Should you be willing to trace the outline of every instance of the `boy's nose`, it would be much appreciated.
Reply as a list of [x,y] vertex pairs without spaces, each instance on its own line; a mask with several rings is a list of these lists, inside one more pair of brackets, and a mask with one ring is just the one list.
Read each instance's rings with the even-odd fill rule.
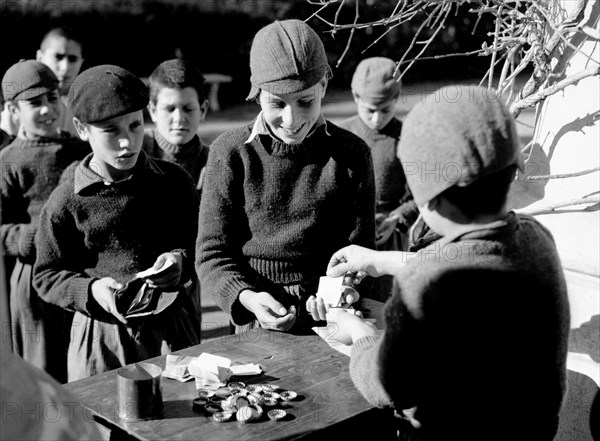
[[130,139],[126,137],[122,137],[124,138],[119,139],[119,147],[122,148],[126,148],[130,146],[131,144]]
[[46,104],[46,105],[41,106],[40,111],[40,113],[41,115],[45,115],[49,113],[50,111],[50,106]]
[[292,128],[295,120],[295,116],[296,114],[295,110],[293,106],[287,106],[283,109],[282,114],[283,125],[287,128]]

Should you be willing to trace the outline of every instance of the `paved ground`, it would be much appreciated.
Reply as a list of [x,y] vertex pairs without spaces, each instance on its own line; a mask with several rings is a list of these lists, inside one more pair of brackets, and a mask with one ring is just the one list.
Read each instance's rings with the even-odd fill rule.
[[[209,114],[199,130],[199,135],[205,142],[210,143],[220,134],[226,131],[240,126],[252,120],[260,110],[258,104],[252,102],[243,103],[238,106],[226,108],[214,114]],[[202,299],[203,331],[202,340],[211,339],[229,333],[229,320],[227,315],[217,307],[215,301],[209,296],[203,294]],[[326,118],[335,123],[351,116],[356,112],[355,104],[349,91],[328,91],[323,104],[323,112]],[[405,87],[398,102],[396,110],[397,116],[402,119],[415,104],[439,88],[442,83],[424,83]],[[534,111],[531,109],[522,113],[518,120],[517,129],[523,145],[529,141],[533,135]],[[460,89],[448,90],[453,96],[440,97],[440,99],[456,99],[456,93],[469,93],[469,85],[476,82],[464,81]]]

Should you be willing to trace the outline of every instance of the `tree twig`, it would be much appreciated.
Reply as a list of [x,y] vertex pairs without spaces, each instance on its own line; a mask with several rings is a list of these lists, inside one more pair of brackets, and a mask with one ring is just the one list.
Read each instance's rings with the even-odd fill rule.
[[577,177],[589,174],[600,171],[600,167],[595,167],[595,168],[587,170],[577,172],[562,174],[541,175],[535,176],[530,176],[526,177],[526,181],[546,180],[553,179],[561,179],[566,178]]
[[519,212],[533,216],[543,214],[548,214],[554,212],[558,209],[567,207],[581,205],[596,204],[600,203],[600,197],[596,196],[597,197],[587,197],[570,200],[550,205],[545,207],[537,208],[525,209],[519,210]]

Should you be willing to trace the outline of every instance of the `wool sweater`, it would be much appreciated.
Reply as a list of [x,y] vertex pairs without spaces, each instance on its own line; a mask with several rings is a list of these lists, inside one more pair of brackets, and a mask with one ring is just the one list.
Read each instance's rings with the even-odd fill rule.
[[197,233],[198,198],[190,177],[181,167],[165,161],[148,158],[142,150],[130,178],[109,184],[89,169],[90,154],[52,194],[42,211],[37,239],[38,254],[34,270],[34,286],[45,301],[89,315],[90,284],[97,279],[109,276],[124,284],[134,277],[136,273],[152,266],[159,255],[165,252],[181,251],[184,255],[183,282],[193,276],[194,246]]
[[358,339],[352,349],[350,371],[354,383],[369,402],[380,407],[393,406],[398,410],[417,406],[416,419],[422,423],[422,440],[552,440],[557,429],[559,411],[565,390],[567,343],[570,319],[566,284],[552,235],[532,217],[510,213],[505,219],[456,238],[445,237],[418,252],[396,276],[400,289],[385,305],[385,329],[380,335]]
[[198,136],[194,136],[194,138],[185,145],[176,145],[169,142],[156,130],[149,130],[144,137],[143,149],[149,156],[174,163],[185,169],[192,177],[197,189],[201,190],[204,170],[207,162],[209,147],[202,142]]
[[397,155],[397,145],[401,135],[402,123],[397,118],[393,118],[382,130],[378,131],[369,128],[358,115],[356,115],[340,123],[340,126],[354,133],[366,142],[372,153],[376,191],[376,212],[387,214],[394,211],[406,220],[407,226],[413,223],[418,216],[418,210],[408,187],[402,165]]
[[2,172],[0,183],[0,236],[6,255],[17,257],[32,264],[35,257],[35,237],[39,214],[43,205],[59,182],[62,172],[73,162],[81,159],[90,152],[90,145],[62,131],[60,137],[55,139],[28,140],[17,138],[8,146],[0,152],[0,164]]
[[243,289],[255,289],[259,276],[281,285],[314,281],[324,274],[331,255],[341,247],[354,243],[374,249],[374,187],[372,161],[368,147],[356,136],[326,121],[301,143],[288,145],[264,133],[251,137],[253,124],[227,132],[216,139],[210,149],[200,211],[200,230],[197,246],[197,267],[202,287],[215,297],[222,309],[231,314],[234,324],[243,325],[254,318],[236,300]]

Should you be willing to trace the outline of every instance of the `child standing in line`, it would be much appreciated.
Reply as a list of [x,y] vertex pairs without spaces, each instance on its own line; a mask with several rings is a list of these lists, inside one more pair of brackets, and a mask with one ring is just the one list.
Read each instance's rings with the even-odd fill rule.
[[[86,70],[78,76],[71,89],[69,105],[75,116],[75,126],[82,139],[89,140],[93,152],[81,162],[67,180],[56,189],[44,207],[37,236],[38,254],[34,271],[34,284],[46,301],[76,312],[73,322],[68,358],[68,378],[72,381],[199,343],[195,311],[187,291],[194,278],[194,245],[197,234],[198,197],[189,174],[180,167],[162,160],[149,158],[141,149],[144,135],[142,110],[149,103],[146,86],[131,73],[117,66],[103,65]],[[149,268],[159,269],[169,260],[172,265],[164,272],[145,278],[148,286],[159,291],[178,292],[176,300],[160,314],[126,319],[123,309],[117,309],[119,291],[140,272]]]
[[175,163],[183,167],[192,177],[200,194],[208,153],[208,147],[199,139],[197,132],[200,124],[205,118],[208,108],[208,103],[204,78],[201,72],[189,61],[174,59],[161,63],[152,73],[149,79],[150,101],[148,109],[156,128],[145,134],[143,148],[148,155]]
[[371,154],[363,140],[325,120],[321,112],[321,105],[331,73],[322,41],[313,29],[299,19],[274,22],[261,29],[254,38],[250,52],[251,90],[247,100],[257,100],[262,110],[252,123],[223,134],[211,145],[200,211],[200,232],[197,244],[197,266],[203,290],[208,290],[224,311],[230,314],[234,324],[254,326],[283,331],[311,324],[304,305],[317,289],[319,277],[324,274],[331,253],[341,245],[355,244],[374,248],[374,186]]
[[351,314],[312,310],[314,315],[337,323],[336,339],[353,345],[350,363],[350,373],[354,383],[369,402],[379,407],[391,407],[406,420],[400,425],[401,439],[432,440],[529,440],[552,441],[557,433],[561,405],[566,389],[566,363],[570,318],[566,284],[556,246],[550,232],[532,217],[508,211],[506,205],[507,195],[518,167],[522,166],[514,121],[507,108],[492,91],[479,87],[459,89],[461,93],[455,101],[439,100],[439,96],[449,96],[447,90],[442,89],[416,105],[405,120],[399,152],[402,162],[417,165],[417,173],[407,175],[408,182],[425,222],[442,238],[418,252],[406,263],[397,252],[378,252],[358,247],[346,247],[332,256],[328,274],[333,277],[351,271],[369,275],[394,274],[400,289],[386,304],[384,332],[379,332],[370,324]]
[[66,381],[66,345],[69,333],[62,333],[62,326],[71,316],[39,299],[38,295],[31,285],[33,264],[37,255],[34,239],[38,227],[40,211],[54,188],[58,185],[61,174],[72,162],[82,159],[89,151],[88,144],[59,129],[61,109],[57,78],[48,67],[37,61],[29,60],[14,64],[5,74],[2,81],[3,93],[7,100],[9,111],[19,119],[20,125],[17,138],[0,153],[1,176],[0,185],[1,210],[0,215],[0,236],[2,240],[3,255],[16,260],[10,284],[11,325],[14,351],[28,361],[51,374],[59,381]]
[[[390,59],[382,57],[373,57],[361,61],[356,68],[351,84],[353,97],[356,103],[358,111],[356,115],[340,123],[340,126],[362,138],[370,148],[372,153],[376,188],[376,244],[378,250],[408,250],[407,232],[418,216],[418,210],[406,183],[406,178],[397,153],[397,147],[401,136],[402,122],[395,117],[395,107],[399,98],[401,88],[395,63]],[[371,297],[381,301],[387,300],[392,292],[394,284],[392,276],[384,276],[377,279],[374,283]]]
[[[0,150],[1,150],[9,144],[14,138],[15,137],[9,134],[1,128],[0,129]],[[2,91],[0,91],[0,109],[4,109],[5,102]]]

